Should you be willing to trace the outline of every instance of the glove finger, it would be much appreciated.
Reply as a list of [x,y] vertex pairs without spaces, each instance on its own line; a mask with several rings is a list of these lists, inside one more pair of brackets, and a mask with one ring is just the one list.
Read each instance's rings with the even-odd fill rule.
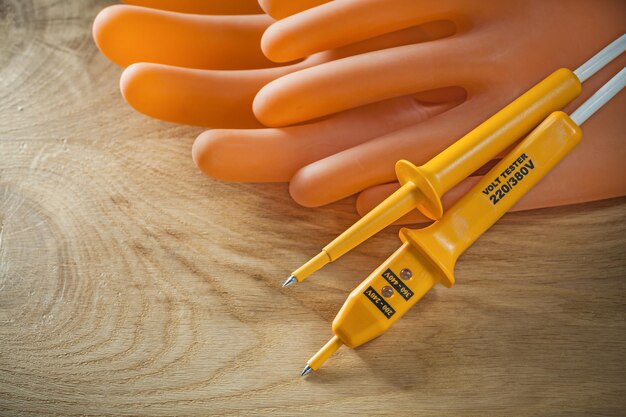
[[264,13],[257,0],[206,0],[202,1],[196,0],[122,0],[122,3],[171,11],[185,13],[216,15],[232,15],[259,14]]
[[457,19],[462,12],[458,2],[449,0],[444,2],[437,0],[411,1],[403,0],[342,0],[329,2],[278,21],[268,28],[263,36],[262,47],[266,56],[276,62],[285,62],[311,55],[315,53],[335,48],[430,21],[445,19]]
[[361,54],[329,62],[289,74],[268,84],[261,89],[254,100],[254,112],[260,122],[267,126],[276,127],[299,123],[370,103],[419,92],[453,85],[474,86],[480,74],[480,60],[468,61],[468,56],[472,56],[471,36],[449,38],[418,44],[408,45]]
[[338,48],[318,54],[324,56],[327,61],[335,60],[347,57],[385,49],[392,48],[399,46],[410,45],[442,39],[454,35],[456,27],[453,22],[445,20],[438,20],[440,21],[429,22],[416,26],[386,34]]
[[263,11],[275,19],[282,19],[287,17],[312,8],[322,4],[327,3],[332,0],[258,0],[258,2]]
[[251,69],[277,66],[263,56],[259,46],[261,35],[273,20],[265,15],[217,16],[185,14],[135,6],[115,5],[103,9],[94,20],[93,33],[96,44],[105,56],[115,63],[124,67],[137,62],[149,62],[190,68],[209,69]]
[[[331,53],[320,54],[289,66],[243,71],[194,70],[186,68],[155,64],[138,63],[133,65],[123,73],[121,84],[122,92],[128,102],[140,112],[167,121],[219,128],[253,128],[261,126],[252,113],[252,99],[261,87],[268,82],[288,73],[319,64],[337,55],[358,53],[370,47],[386,46],[423,39],[428,36],[444,34],[448,29],[438,26],[434,27],[416,28],[371,40]],[[431,103],[439,103],[462,100],[458,90],[443,90],[420,93],[420,100]]]
[[257,128],[262,126],[256,119],[252,111],[252,101],[257,91],[269,81],[284,74],[291,69],[284,67],[258,70],[226,71],[218,71],[202,70],[147,63],[138,63],[130,66],[123,72],[120,82],[120,89],[125,99],[134,109],[151,117],[170,122],[208,127],[227,128]]
[[396,180],[394,166],[398,159],[407,159],[419,165],[427,161],[473,128],[478,120],[484,120],[495,111],[486,96],[475,96],[456,107],[416,125],[393,132],[315,162],[302,168],[295,174],[290,183],[290,192],[295,201],[304,206],[313,207],[324,205],[344,198],[372,186]]
[[230,181],[257,182],[288,182],[298,169],[313,162],[390,132],[419,122],[453,107],[455,103],[449,102],[431,105],[422,105],[409,97],[403,97],[344,112],[330,118],[309,124],[278,129],[274,128],[247,130],[212,130],[202,133],[194,143],[192,154],[196,164],[201,171],[212,177]]

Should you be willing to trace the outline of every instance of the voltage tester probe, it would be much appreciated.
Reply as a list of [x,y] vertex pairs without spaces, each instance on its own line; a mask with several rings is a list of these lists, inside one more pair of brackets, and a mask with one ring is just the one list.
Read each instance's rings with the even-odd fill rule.
[[581,94],[581,84],[626,50],[626,33],[613,42],[573,72],[564,68],[557,70],[422,166],[418,167],[406,160],[397,161],[396,172],[401,187],[339,236],[322,249],[320,253],[292,273],[282,286],[286,287],[301,281],[325,265],[336,260],[407,213],[416,208],[427,217],[433,220],[441,218],[443,212],[441,197],[452,188],[508,148],[534,128],[551,113],[564,107]]
[[424,229],[401,229],[400,234],[403,245],[383,263],[351,293],[332,323],[333,337],[319,352],[310,359],[302,372],[303,376],[318,368],[343,344],[354,348],[379,336],[387,330],[427,292],[438,282],[449,288],[455,283],[454,268],[459,256],[485,232],[574,148],[582,138],[580,126],[594,113],[626,85],[626,67],[570,116],[561,111],[553,112],[517,146],[493,168],[465,195],[446,212],[441,219]]
[[[400,238],[403,244],[350,294],[332,324],[333,338],[310,359],[302,372],[303,376],[317,369],[343,344],[355,348],[381,335],[438,282],[449,288],[455,283],[454,267],[459,256],[485,232],[572,150],[582,139],[581,125],[626,85],[626,67],[569,116],[558,110],[580,94],[582,83],[623,52],[626,48],[625,34],[575,71],[561,69],[552,74],[420,168],[403,159],[396,164],[396,171],[402,187],[331,243],[317,256],[293,273],[286,285],[302,280],[327,263],[338,258],[415,207],[437,222],[423,229],[401,229]],[[468,192],[444,214],[439,197],[533,128],[533,130]]]

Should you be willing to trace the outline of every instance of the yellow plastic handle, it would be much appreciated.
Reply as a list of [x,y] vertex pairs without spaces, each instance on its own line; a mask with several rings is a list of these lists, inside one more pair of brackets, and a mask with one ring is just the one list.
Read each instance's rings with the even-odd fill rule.
[[[353,290],[335,318],[332,325],[333,332],[346,346],[354,348],[379,336],[387,330],[401,317],[438,282],[443,278],[432,262],[407,242],[405,243],[374,271],[357,287]],[[410,276],[406,275],[406,271],[410,271]]]
[[341,239],[336,239],[325,247],[324,251],[330,260],[334,260],[416,207],[425,215],[435,220],[439,219],[443,214],[441,198],[445,193],[525,135],[545,119],[551,112],[561,109],[580,94],[582,86],[575,74],[568,69],[563,68],[556,71],[550,75],[425,164],[419,167],[405,160],[399,161],[396,167],[396,172],[403,187],[374,209],[341,235]]
[[457,141],[419,168],[408,161],[399,161],[396,167],[396,173],[401,184],[405,184],[410,181],[416,183],[426,198],[417,206],[424,215],[434,220],[440,219],[442,212],[440,197],[481,167],[491,159],[506,149],[533,129],[551,113],[561,109],[580,94],[582,87],[581,82],[571,70],[563,68],[554,72]]
[[434,220],[440,219],[443,214],[441,198],[446,192],[514,143],[530,131],[552,112],[562,108],[581,93],[582,86],[576,75],[568,69],[559,69],[550,75],[425,164],[419,167],[406,160],[397,161],[396,174],[402,187],[395,192],[326,246],[319,254],[292,273],[293,278],[301,281],[328,263],[336,260],[416,207],[426,216]]
[[483,177],[483,179],[449,210],[444,215],[441,220],[427,228],[419,230],[402,229],[400,233],[402,241],[409,241],[434,262],[446,278],[443,282],[448,287],[454,283],[453,269],[458,257],[558,163],[580,142],[582,135],[580,127],[563,112],[559,111],[551,114],[512,151]]
[[551,114],[513,150],[439,220],[428,228],[414,230],[402,229],[400,234],[404,244],[381,265],[351,293],[333,322],[333,332],[342,343],[353,348],[381,335],[389,328],[438,282],[450,287],[454,282],[453,270],[458,257],[574,148],[582,139],[582,130],[564,113],[559,111]]

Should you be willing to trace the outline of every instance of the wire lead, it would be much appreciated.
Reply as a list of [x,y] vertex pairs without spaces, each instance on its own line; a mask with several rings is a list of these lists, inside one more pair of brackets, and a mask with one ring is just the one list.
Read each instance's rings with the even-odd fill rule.
[[616,75],[612,78],[569,116],[577,125],[581,125],[603,106],[623,89],[626,85],[626,66]]
[[616,40],[612,42],[574,71],[575,75],[579,78],[580,82],[584,82],[595,74],[610,62],[623,53],[626,49],[626,33]]

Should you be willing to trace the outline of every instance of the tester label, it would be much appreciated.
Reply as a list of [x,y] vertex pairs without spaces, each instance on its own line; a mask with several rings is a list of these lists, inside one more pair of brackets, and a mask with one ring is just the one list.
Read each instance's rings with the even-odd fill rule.
[[526,177],[535,167],[534,161],[525,154],[527,153],[522,153],[512,164],[500,173],[482,192],[483,194],[488,196],[493,205],[497,204],[515,187],[526,178]]
[[380,310],[387,319],[391,318],[395,314],[395,310],[388,304],[384,300],[382,296],[376,292],[373,287],[370,286],[365,290],[363,294]]
[[414,295],[413,291],[406,286],[402,280],[391,271],[391,269],[387,269],[386,271],[382,273],[382,277],[389,282],[392,287],[406,300],[408,300]]

